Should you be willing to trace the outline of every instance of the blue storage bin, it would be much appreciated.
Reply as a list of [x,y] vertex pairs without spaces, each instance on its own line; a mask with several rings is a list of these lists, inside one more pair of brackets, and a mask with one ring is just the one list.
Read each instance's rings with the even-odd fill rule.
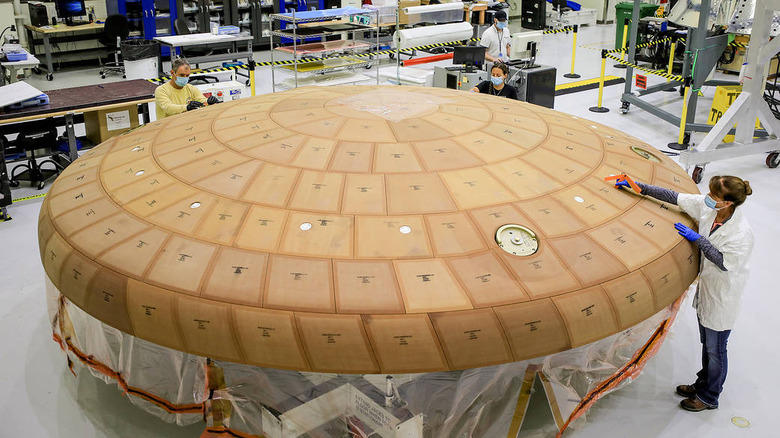
[[28,56],[26,52],[6,52],[6,56],[9,62],[14,62],[27,60],[27,56]]

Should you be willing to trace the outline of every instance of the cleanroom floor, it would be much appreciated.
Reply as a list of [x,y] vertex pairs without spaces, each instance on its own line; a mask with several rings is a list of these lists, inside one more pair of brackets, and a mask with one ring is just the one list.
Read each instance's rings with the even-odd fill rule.
[[[780,303],[775,274],[780,236],[777,225],[780,206],[775,184],[780,183],[780,169],[769,169],[764,163],[764,154],[708,164],[700,190],[707,192],[706,181],[715,174],[733,174],[749,180],[755,191],[743,208],[753,227],[757,241],[751,261],[751,273],[737,325],[731,336],[729,374],[718,410],[692,413],[681,410],[673,392],[675,385],[692,382],[701,356],[696,317],[688,297],[665,344],[635,382],[603,398],[589,412],[584,427],[566,432],[566,437],[695,437],[776,436],[771,405],[780,391],[778,342],[770,329]],[[36,238],[37,217],[41,198],[11,205],[12,222],[0,223],[0,247],[3,251],[0,290],[0,437],[52,437],[73,438],[110,437],[199,437],[204,425],[184,427],[168,424],[133,406],[115,385],[106,385],[84,370],[75,377],[69,372],[64,356],[52,339],[45,301],[43,268],[40,262]],[[555,109],[621,129],[660,149],[676,138],[677,128],[634,107],[626,116],[618,112],[623,85],[606,87],[603,102],[611,111],[600,115],[587,110],[597,102],[596,89],[557,97]],[[585,80],[599,76],[601,47],[609,47],[614,40],[614,24],[580,28],[576,70]],[[571,36],[564,34],[545,35],[538,62],[558,67],[558,83],[570,82],[562,76],[570,68]],[[90,84],[101,81],[96,68],[59,72],[52,83],[37,75],[28,82],[42,90]],[[682,100],[678,93],[658,93],[646,99],[679,114]],[[705,120],[716,88],[704,87],[696,121]],[[258,72],[260,92],[270,92],[270,73],[266,67]],[[749,420],[750,428],[740,429],[731,422],[735,416]],[[33,189],[15,189],[14,199],[39,193]],[[624,75],[624,70],[613,69],[608,62],[607,75]],[[258,53],[258,59],[268,59],[268,53]],[[432,69],[430,63],[419,68]],[[650,76],[650,85],[658,80]]]

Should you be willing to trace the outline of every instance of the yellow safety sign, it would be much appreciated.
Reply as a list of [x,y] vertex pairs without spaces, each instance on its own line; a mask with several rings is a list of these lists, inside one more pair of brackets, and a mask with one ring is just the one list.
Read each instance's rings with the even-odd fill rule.
[[[707,124],[710,125],[715,125],[725,113],[741,93],[742,89],[742,85],[731,85],[727,86],[718,86],[716,89],[711,108],[708,115]],[[726,135],[723,139],[723,143],[729,143],[734,141],[734,135]],[[755,128],[761,128],[760,122],[757,118]]]

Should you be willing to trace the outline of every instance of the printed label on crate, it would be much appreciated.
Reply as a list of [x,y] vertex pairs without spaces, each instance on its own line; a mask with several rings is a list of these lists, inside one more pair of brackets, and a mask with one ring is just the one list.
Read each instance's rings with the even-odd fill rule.
[[127,129],[131,128],[130,114],[129,110],[121,111],[106,113],[106,121],[107,131],[111,131]]

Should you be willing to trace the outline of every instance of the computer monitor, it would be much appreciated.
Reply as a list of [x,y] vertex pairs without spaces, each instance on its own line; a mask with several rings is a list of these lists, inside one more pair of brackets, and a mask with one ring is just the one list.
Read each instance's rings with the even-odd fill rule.
[[87,13],[84,0],[56,0],[55,4],[58,16],[65,19],[66,24],[73,24],[73,17],[79,17],[87,15]]
[[482,46],[455,46],[453,54],[453,64],[464,65],[469,72],[477,68],[481,68],[481,67],[485,60],[486,47]]
[[541,46],[543,34],[543,31],[524,31],[512,33],[511,42],[509,55],[512,60],[534,60]]

